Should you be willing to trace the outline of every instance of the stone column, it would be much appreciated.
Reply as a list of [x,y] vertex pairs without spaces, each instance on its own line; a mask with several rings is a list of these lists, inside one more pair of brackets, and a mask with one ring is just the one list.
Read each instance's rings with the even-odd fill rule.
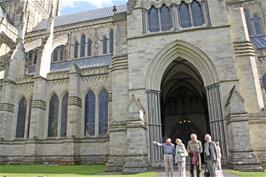
[[218,140],[220,144],[223,160],[223,161],[227,162],[227,144],[226,140],[225,129],[224,118],[222,110],[220,94],[219,84],[212,84],[214,85],[207,86],[206,89],[208,105],[209,116],[209,120],[210,124],[211,134],[214,140]]
[[247,112],[250,113],[260,112],[264,105],[263,100],[256,63],[255,52],[249,37],[246,21],[244,13],[243,4],[244,1],[240,0],[236,0],[227,2],[228,14],[229,21],[231,26],[231,31],[234,48],[237,73],[239,80],[239,90],[245,101],[244,105]]
[[69,88],[68,107],[68,112],[67,131],[67,137],[80,137],[81,135],[80,125],[81,123],[81,114],[82,100],[80,97],[80,80],[81,78],[79,72],[79,67],[75,64],[73,64],[69,72]]
[[127,146],[127,157],[125,161],[125,164],[123,168],[123,173],[134,173],[143,172],[147,171],[148,165],[147,160],[148,162],[148,154],[146,134],[147,134],[147,129],[145,121],[145,112],[143,107],[138,99],[133,95],[128,108],[127,132],[127,140],[126,138]]
[[234,86],[230,93],[230,95],[227,101],[226,108],[227,115],[226,120],[227,120],[228,142],[230,155],[229,156],[229,160],[230,160],[229,164],[232,165],[233,169],[245,171],[263,171],[262,167],[255,154],[252,148],[250,139],[249,126],[246,112],[244,108],[244,100]]
[[46,138],[48,134],[48,130],[44,130],[45,121],[46,119],[48,124],[48,121],[45,116],[46,114],[46,110],[47,106],[46,101],[46,92],[47,80],[44,78],[40,77],[36,77],[34,82],[33,95],[31,110],[30,127],[29,139],[41,139]]
[[128,104],[128,60],[127,55],[121,55],[119,56],[114,56],[112,60],[111,72],[112,86],[112,116],[109,120],[110,125],[109,126],[110,146],[108,163],[106,165],[108,171],[123,171],[123,166],[124,168],[125,161],[127,154],[127,144],[125,143],[127,138],[127,130],[126,125],[127,127],[128,111],[127,112]]
[[162,150],[160,147],[156,146],[153,145],[152,141],[162,142],[162,130],[161,117],[160,98],[160,92],[155,90],[148,90],[147,92],[148,112],[148,124],[149,138],[148,142],[150,151],[150,156],[151,166],[155,167],[160,166],[161,166],[163,160],[162,155]]
[[1,135],[0,133],[0,138],[9,139],[9,140],[14,138],[14,131],[12,130],[16,129],[15,125],[14,124],[16,116],[15,110],[16,96],[16,82],[20,79],[24,77],[25,65],[25,52],[24,45],[22,39],[18,39],[18,42],[16,48],[10,52],[7,56],[9,61],[5,61],[5,74],[2,89],[2,94],[1,92],[2,97],[0,101],[0,129]]

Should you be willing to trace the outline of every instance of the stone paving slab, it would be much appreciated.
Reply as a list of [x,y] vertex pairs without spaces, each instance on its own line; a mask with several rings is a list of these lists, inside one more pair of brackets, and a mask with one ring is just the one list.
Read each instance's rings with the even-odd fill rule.
[[[227,171],[223,171],[224,177],[240,177],[240,176],[228,173]],[[157,171],[155,171],[159,173],[160,174],[156,177],[166,177],[166,176],[165,172],[161,169]],[[175,169],[174,173],[174,177],[178,177],[177,174],[177,169]],[[190,177],[190,174],[188,170],[187,171],[187,177]],[[201,173],[201,177],[204,177],[203,172],[204,174],[203,170]]]

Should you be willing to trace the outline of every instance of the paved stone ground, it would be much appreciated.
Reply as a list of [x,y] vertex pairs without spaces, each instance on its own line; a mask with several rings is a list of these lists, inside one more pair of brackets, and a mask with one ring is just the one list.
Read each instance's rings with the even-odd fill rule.
[[[164,169],[160,169],[155,171],[159,173],[160,174],[156,177],[166,177],[166,175],[164,171]],[[239,177],[241,176],[230,174],[225,170],[224,172],[223,170],[224,177]],[[177,167],[175,167],[174,170],[174,177],[178,177],[177,174]],[[187,169],[187,177],[190,177],[190,174],[188,168]],[[201,177],[205,177],[203,175],[204,171],[205,170],[202,170],[201,175]]]

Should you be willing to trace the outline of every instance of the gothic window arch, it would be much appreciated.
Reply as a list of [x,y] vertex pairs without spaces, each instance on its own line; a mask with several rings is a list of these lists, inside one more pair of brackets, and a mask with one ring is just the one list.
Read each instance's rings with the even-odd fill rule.
[[29,111],[28,116],[28,120],[27,133],[27,138],[29,138],[30,131],[30,127],[31,115],[31,109],[32,101],[32,97],[29,103],[29,109],[28,113]]
[[183,28],[190,27],[192,26],[191,21],[190,15],[189,8],[188,4],[187,4],[183,2],[182,2],[179,7],[179,12],[180,26]]
[[91,56],[92,54],[92,43],[91,39],[88,39],[87,50],[87,56]]
[[38,56],[38,49],[34,49],[30,51],[27,53],[27,59],[29,64],[32,65],[36,65]]
[[202,8],[199,2],[195,0],[191,3],[191,9],[193,22],[193,26],[200,26],[204,24],[204,18]]
[[85,116],[84,135],[87,136],[95,136],[95,114],[96,98],[94,93],[90,90],[86,95],[85,100]]
[[23,97],[20,101],[18,105],[17,123],[16,126],[16,138],[22,138],[24,137],[25,127],[26,116],[27,108],[27,102],[25,98]]
[[109,35],[110,42],[109,40],[110,44],[110,53],[113,53],[114,47],[114,34],[113,29],[111,29]]
[[80,45],[80,57],[84,57],[85,55],[85,47],[86,41],[86,37],[84,34],[81,36]]
[[251,21],[251,16],[249,10],[245,9],[244,10],[246,21],[247,26],[249,35],[252,36],[254,35],[253,29]]
[[48,121],[49,119],[48,124],[48,137],[55,137],[57,136],[58,120],[59,104],[59,100],[57,95],[55,93],[51,98],[49,104],[49,116]]
[[266,74],[264,74],[263,79],[263,84],[265,91],[266,94]]
[[60,61],[64,59],[64,52],[65,48],[64,45],[59,45],[61,46],[56,47],[53,52],[52,55],[52,61],[55,62]]
[[75,41],[74,46],[74,58],[78,58],[78,49],[79,45],[78,41]]
[[172,22],[170,10],[166,5],[163,5],[160,10],[160,11],[161,27],[162,31],[166,31],[171,29],[172,27]]
[[149,9],[148,13],[148,17],[149,29],[150,32],[155,32],[159,31],[160,27],[159,26],[159,21],[158,10],[153,6]]
[[103,54],[107,54],[107,50],[108,46],[107,47],[108,41],[108,40],[106,36],[104,36],[103,39]]
[[68,107],[68,94],[69,96],[68,91],[63,97],[62,101],[61,114],[61,130],[60,135],[61,137],[65,137],[67,133],[67,123],[68,117],[67,113]]
[[105,89],[101,91],[99,95],[99,136],[105,136],[107,134],[108,126],[108,93]]
[[259,35],[263,34],[262,27],[261,18],[259,16],[255,15],[253,16],[254,30],[254,31],[256,35]]

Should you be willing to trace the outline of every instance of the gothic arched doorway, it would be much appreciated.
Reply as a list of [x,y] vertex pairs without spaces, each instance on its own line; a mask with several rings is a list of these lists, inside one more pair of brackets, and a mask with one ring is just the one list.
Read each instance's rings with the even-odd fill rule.
[[161,86],[161,113],[162,133],[163,139],[170,137],[173,141],[177,138],[181,138],[186,146],[190,138],[190,133],[196,133],[201,141],[203,141],[204,134],[209,133],[210,127],[209,129],[208,107],[204,85],[200,74],[194,66],[185,60],[179,60],[174,61],[169,65],[164,74],[162,79]]

